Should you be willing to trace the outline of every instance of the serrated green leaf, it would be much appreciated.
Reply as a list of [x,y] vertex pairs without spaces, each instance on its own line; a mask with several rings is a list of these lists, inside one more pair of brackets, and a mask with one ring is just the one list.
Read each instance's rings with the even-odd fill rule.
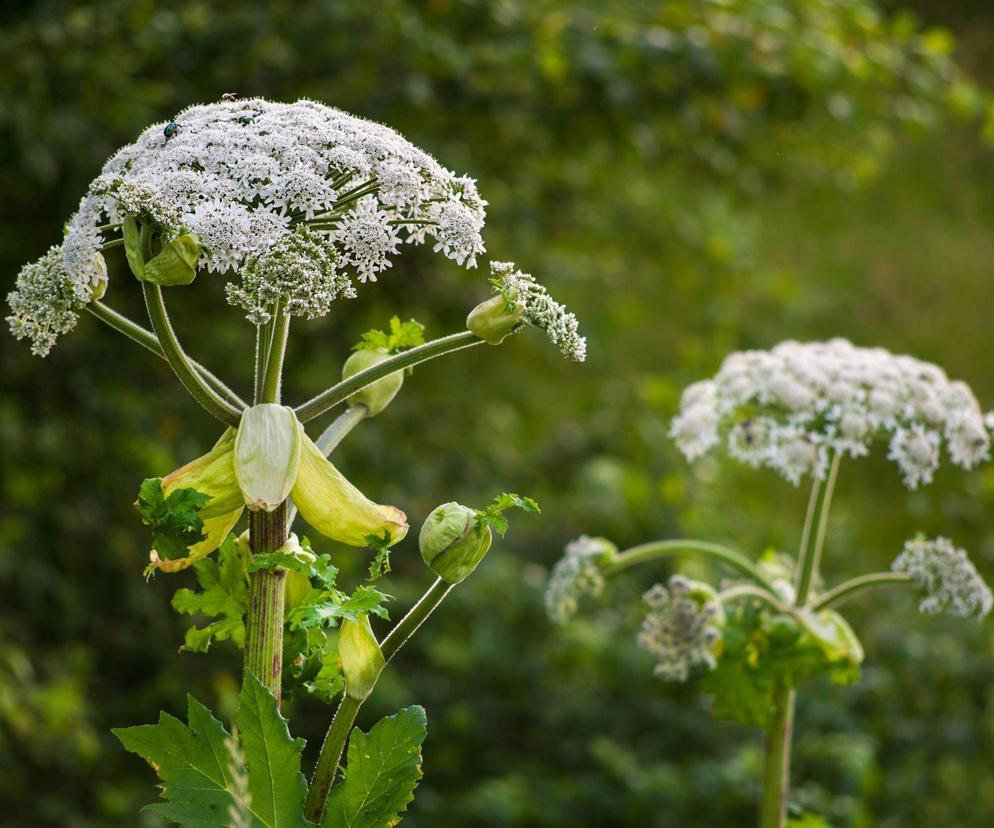
[[198,614],[217,619],[203,628],[192,627],[186,631],[184,649],[196,652],[206,652],[213,641],[231,640],[239,648],[243,647],[245,634],[244,619],[249,597],[248,584],[241,556],[235,543],[234,535],[229,535],[219,549],[217,559],[203,558],[193,565],[200,591],[183,588],[175,593],[172,600],[173,609],[182,614]]
[[360,342],[353,346],[353,350],[369,350],[392,354],[424,344],[424,334],[425,326],[413,319],[403,322],[397,316],[393,316],[390,321],[390,333],[373,329],[362,334]]
[[531,498],[512,493],[505,492],[498,495],[489,506],[477,512],[476,521],[477,531],[483,534],[488,527],[503,537],[506,533],[509,523],[502,513],[510,508],[518,508],[526,512],[537,513],[541,511],[536,501]]
[[[229,807],[238,801],[237,783],[233,780],[226,741],[231,736],[207,708],[188,696],[188,725],[166,713],[161,714],[158,724],[114,729],[114,733],[126,749],[141,756],[155,769],[161,781],[161,796],[167,801],[148,805],[147,809],[184,828],[229,828]],[[292,739],[274,697],[250,674],[242,689],[236,721],[248,776],[249,806],[253,828],[306,828],[312,824],[302,817],[306,783],[300,771],[300,759],[304,741]]]
[[332,789],[322,823],[322,828],[386,828],[397,824],[414,795],[414,791],[422,776],[421,761],[421,746],[427,734],[425,710],[419,706],[412,706],[380,721],[367,734],[356,728],[351,735],[348,750],[348,761],[343,780]]
[[148,478],[141,485],[135,507],[145,524],[152,528],[153,537],[152,546],[161,558],[169,560],[185,557],[190,546],[205,540],[204,525],[200,513],[211,497],[192,488],[181,488],[173,490],[167,497],[164,493],[161,478]]
[[277,552],[254,554],[248,564],[248,572],[263,570],[274,570],[280,568],[304,573],[309,575],[311,571],[311,564],[294,553],[275,551]]
[[307,785],[300,768],[304,740],[291,738],[287,722],[279,712],[276,700],[250,672],[246,677],[240,696],[240,706],[235,718],[240,734],[249,774],[248,786],[253,814],[268,828],[298,828],[309,824],[302,815]]

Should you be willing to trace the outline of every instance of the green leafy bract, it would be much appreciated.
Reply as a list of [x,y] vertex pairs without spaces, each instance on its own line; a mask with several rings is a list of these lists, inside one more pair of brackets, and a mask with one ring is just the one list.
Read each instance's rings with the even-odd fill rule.
[[367,734],[356,728],[351,735],[348,750],[348,761],[343,780],[332,789],[321,825],[325,828],[383,828],[396,825],[414,795],[414,791],[422,776],[421,761],[421,746],[427,734],[426,714],[421,706],[412,706],[381,720]]
[[369,566],[368,573],[368,580],[375,581],[391,571],[390,558],[390,544],[392,537],[390,531],[385,529],[382,535],[371,534],[366,536],[367,545],[374,551],[374,557]]
[[[149,810],[184,828],[228,828],[230,807],[245,807],[237,779],[233,779],[226,740],[234,739],[204,705],[188,696],[188,724],[166,713],[161,714],[158,724],[114,729],[114,733],[126,749],[141,756],[155,769],[161,781],[161,797],[167,801],[146,806]],[[299,769],[304,740],[290,738],[286,721],[279,712],[275,699],[252,675],[248,675],[240,695],[240,704],[235,719],[248,776],[248,806],[254,828],[303,828],[311,824],[302,816],[306,782]]]
[[144,523],[152,528],[153,536],[152,546],[162,559],[172,559],[186,557],[189,546],[205,540],[204,523],[199,514],[211,497],[192,488],[179,488],[165,496],[161,478],[147,478],[141,485],[135,506]]
[[362,334],[360,342],[353,346],[353,350],[368,350],[391,354],[413,347],[425,344],[424,334],[425,326],[413,319],[403,322],[397,316],[393,316],[390,321],[390,333],[375,329],[369,330]]
[[477,530],[482,534],[487,528],[491,528],[503,537],[507,531],[508,523],[502,512],[512,508],[519,508],[526,512],[537,513],[541,511],[536,501],[531,498],[505,492],[497,496],[490,505],[477,512],[476,522]]
[[182,614],[200,613],[209,618],[218,618],[202,628],[195,626],[189,628],[185,634],[184,649],[196,652],[206,652],[213,641],[231,640],[239,648],[244,647],[245,633],[244,617],[248,607],[249,593],[245,565],[235,541],[234,534],[230,534],[221,545],[216,558],[204,558],[196,562],[193,567],[200,591],[184,588],[177,590],[172,599],[172,608]]

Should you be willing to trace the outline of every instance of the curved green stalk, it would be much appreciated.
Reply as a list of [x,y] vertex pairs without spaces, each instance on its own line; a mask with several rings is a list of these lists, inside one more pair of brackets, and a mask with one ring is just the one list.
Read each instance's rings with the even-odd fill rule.
[[794,608],[784,605],[774,594],[763,588],[748,584],[738,584],[718,593],[718,599],[722,602],[734,600],[741,598],[757,598],[763,601],[777,611],[783,613],[794,613]]
[[716,544],[701,541],[682,539],[651,542],[633,547],[618,554],[611,564],[605,567],[602,571],[605,576],[611,575],[642,562],[691,553],[708,557],[730,566],[767,589],[771,593],[775,595],[776,591],[771,581],[760,572],[753,562],[736,550]]
[[[124,316],[98,300],[94,300],[85,307],[92,315],[112,328],[161,358],[166,359],[164,352],[155,334]],[[202,365],[191,358],[190,363],[198,374],[217,391],[225,396],[239,409],[247,408],[246,403],[218,377]]]
[[470,331],[463,331],[424,344],[399,353],[340,382],[299,406],[295,410],[299,420],[304,423],[319,416],[363,388],[392,373],[418,364],[448,353],[484,343]]
[[[362,703],[344,694],[322,745],[305,801],[304,816],[317,824],[321,820],[328,796],[334,783],[340,761],[349,735]],[[439,577],[422,597],[394,627],[380,645],[385,662],[389,662],[446,597],[453,586]]]
[[196,371],[181,346],[166,312],[163,295],[160,286],[147,282],[141,282],[150,319],[164,356],[188,392],[210,413],[228,426],[237,427],[240,420],[240,411],[225,400],[207,384]]
[[818,597],[812,604],[812,610],[817,611],[832,609],[856,597],[864,592],[883,587],[916,587],[910,576],[905,573],[895,572],[881,572],[859,576],[844,582]]
[[820,562],[826,536],[831,504],[841,459],[841,454],[837,452],[833,457],[831,467],[822,493],[818,521],[817,532],[813,549],[803,548],[798,561],[798,574],[796,594],[796,604],[801,607],[806,603],[814,580],[818,574]]

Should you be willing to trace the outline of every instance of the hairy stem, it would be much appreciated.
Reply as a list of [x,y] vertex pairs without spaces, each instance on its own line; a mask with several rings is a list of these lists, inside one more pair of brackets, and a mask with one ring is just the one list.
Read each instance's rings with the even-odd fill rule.
[[786,815],[789,790],[790,761],[795,702],[795,692],[781,681],[774,691],[772,718],[766,730],[762,793],[760,816],[760,828],[783,828],[786,824]]
[[279,403],[281,399],[281,390],[283,366],[288,338],[290,321],[291,317],[278,304],[272,321],[272,330],[268,353],[266,360],[260,396],[260,401],[268,403]]
[[716,560],[738,571],[764,587],[772,594],[777,594],[774,586],[746,556],[736,550],[716,544],[701,541],[682,539],[650,542],[633,547],[620,553],[609,566],[604,568],[603,575],[609,576],[642,562],[688,554],[696,554]]
[[[244,668],[245,674],[252,673],[279,700],[281,696],[285,590],[285,571],[277,569],[253,571],[250,575],[250,600],[246,626]],[[249,518],[250,546],[254,556],[275,551],[285,543],[287,535],[287,506],[285,502],[272,512],[251,512]]]
[[820,596],[812,605],[813,611],[818,611],[832,609],[854,598],[867,591],[884,587],[914,588],[915,584],[907,573],[893,572],[881,572],[868,574],[851,579],[842,583]]
[[410,367],[448,353],[484,343],[470,331],[463,331],[424,344],[399,353],[340,382],[296,408],[296,413],[300,422],[306,422],[319,416],[374,382],[399,370]]
[[[321,820],[328,796],[334,783],[347,740],[362,703],[344,693],[321,749],[305,802],[304,816],[316,823]],[[439,605],[453,587],[439,577],[422,597],[394,627],[380,645],[385,661],[389,662]]]
[[[86,305],[86,309],[92,315],[112,328],[161,358],[165,360],[165,354],[155,334],[99,301],[95,300]],[[247,408],[246,403],[216,375],[194,360],[190,359],[190,363],[196,372],[210,385],[239,409]]]
[[167,314],[161,288],[148,282],[141,282],[150,319],[164,356],[183,385],[195,400],[211,414],[227,425],[235,427],[239,424],[241,412],[224,399],[207,384],[196,371],[180,344]]
[[[801,607],[807,602],[813,582],[817,578],[828,525],[830,510],[841,458],[840,454],[836,453],[833,458],[828,477],[821,495],[816,536],[813,547],[809,547],[806,542],[802,542],[802,549],[799,557],[796,590],[796,604]],[[806,518],[806,532],[810,532],[810,526],[807,525],[810,518],[810,507],[809,514]]]

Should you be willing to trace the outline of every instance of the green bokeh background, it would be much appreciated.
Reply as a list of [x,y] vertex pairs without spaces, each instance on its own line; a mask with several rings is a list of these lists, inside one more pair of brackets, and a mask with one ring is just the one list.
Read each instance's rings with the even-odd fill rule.
[[[551,629],[541,609],[544,582],[565,541],[582,532],[610,535],[621,545],[682,533],[754,550],[795,547],[806,494],[766,474],[714,460],[689,468],[665,437],[683,385],[714,371],[729,350],[838,335],[938,362],[994,408],[992,301],[994,198],[986,89],[994,88],[994,10],[974,0],[876,5],[866,0],[680,0],[612,3],[509,0],[265,3],[7,2],[0,13],[0,274],[5,291],[22,263],[44,252],[105,158],[147,124],[228,91],[292,100],[304,95],[392,125],[454,169],[476,175],[489,206],[488,252],[536,274],[580,316],[591,350],[585,366],[566,365],[536,332],[420,367],[388,411],[359,428],[335,456],[342,470],[379,501],[401,504],[416,526],[439,501],[485,502],[505,488],[537,497],[542,517],[515,516],[512,531],[387,672],[360,725],[416,700],[429,710],[424,781],[404,825],[703,828],[752,824],[761,741],[756,731],[713,720],[694,686],[663,686],[634,642],[640,592],[670,568],[645,569],[613,582],[603,601],[566,630]],[[189,575],[142,580],[147,538],[131,507],[138,483],[202,452],[218,430],[181,391],[166,366],[86,316],[43,363],[4,333],[0,345],[0,827],[159,825],[135,813],[154,796],[152,772],[111,738],[109,727],[153,721],[159,709],[182,712],[187,691],[227,715],[238,683],[239,653],[220,645],[206,657],[177,653],[185,625],[167,606]],[[990,626],[918,617],[910,596],[875,597],[848,613],[868,651],[863,680],[852,690],[815,682],[804,688],[799,711],[795,799],[842,828],[980,828],[994,823],[994,643]],[[994,580],[994,467],[970,473],[944,467],[931,487],[909,494],[881,453],[843,467],[825,570],[834,579],[885,566],[913,532],[944,533],[970,549],[988,580]],[[486,291],[483,276],[419,249],[327,318],[296,326],[288,358],[288,396],[299,401],[333,380],[357,335],[396,313],[449,333]],[[223,300],[222,278],[209,275],[169,298],[181,336],[195,355],[245,388],[251,368],[251,328]],[[412,538],[398,547],[386,586],[400,611],[430,582]],[[312,761],[330,709],[298,699],[288,711]],[[139,318],[138,289],[113,256],[109,304]],[[362,578],[362,555],[335,551],[349,579]]]

